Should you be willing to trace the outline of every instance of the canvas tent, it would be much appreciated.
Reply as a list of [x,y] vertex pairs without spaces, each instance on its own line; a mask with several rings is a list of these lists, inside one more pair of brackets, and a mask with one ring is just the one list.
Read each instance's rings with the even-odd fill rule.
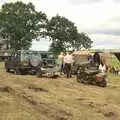
[[74,51],[72,54],[74,58],[75,63],[85,62],[88,61],[88,55],[92,54],[88,51],[86,50],[82,50],[80,51]]

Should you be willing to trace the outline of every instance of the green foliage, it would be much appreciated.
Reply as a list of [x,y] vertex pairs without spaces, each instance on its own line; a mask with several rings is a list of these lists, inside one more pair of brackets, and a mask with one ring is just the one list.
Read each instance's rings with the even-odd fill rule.
[[48,23],[47,27],[48,35],[52,40],[52,43],[50,47],[50,50],[54,50],[52,51],[58,53],[61,51],[64,51],[71,46],[71,42],[72,40],[77,38],[77,29],[75,25],[74,27],[74,23],[73,23],[67,19],[68,18],[62,17],[57,15],[57,16],[51,18],[51,19]]
[[116,68],[120,68],[120,62],[115,55],[112,55],[111,60],[111,66]]
[[44,35],[46,23],[47,23],[47,18],[45,14],[44,13],[35,11],[35,8],[33,4],[31,3],[25,4],[21,2],[17,2],[15,3],[7,3],[3,5],[1,10],[0,13],[0,36],[6,40],[7,47],[9,47],[11,49],[16,49],[14,50],[23,49],[28,49],[31,45],[32,39],[36,39],[39,34],[40,36]]
[[61,51],[73,50],[77,49],[78,50],[82,48],[90,48],[91,46],[92,41],[91,40],[85,33],[78,33],[77,27],[76,27],[74,23],[70,21],[66,18],[58,15],[54,17],[53,17],[48,21],[45,13],[39,12],[36,11],[34,5],[31,3],[25,4],[21,2],[18,2],[14,3],[7,3],[2,6],[0,13],[0,37],[4,39],[5,40],[1,43],[6,45],[8,49],[12,49],[16,50],[21,49],[28,49],[31,45],[32,40],[35,39],[37,40],[38,37],[44,37],[48,36],[52,42],[52,43],[50,46],[50,51],[52,51],[57,54]]
[[50,46],[49,51],[51,51],[56,55],[58,55],[60,52],[61,51],[65,52],[66,50],[62,42],[56,41],[58,42],[52,42]]
[[64,51],[69,50],[78,49],[76,50],[83,48],[83,47],[86,48],[92,47],[91,46],[92,41],[91,40],[86,34],[82,33],[78,33],[77,27],[75,26],[73,22],[69,21],[67,18],[59,16],[59,15],[56,16],[51,18],[51,21],[50,19],[47,26],[48,36],[52,39],[52,43],[50,47],[50,51],[52,51],[56,53],[56,54],[60,52],[60,51]]
[[73,40],[73,44],[72,45],[73,49],[80,50],[82,48],[86,48],[86,49],[91,47],[92,42],[90,38],[84,33],[78,33],[78,36],[76,40]]

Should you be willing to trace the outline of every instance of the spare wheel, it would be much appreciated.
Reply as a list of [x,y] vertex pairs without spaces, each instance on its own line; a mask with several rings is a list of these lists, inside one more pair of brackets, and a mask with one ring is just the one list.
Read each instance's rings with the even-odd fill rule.
[[39,59],[34,57],[35,58],[31,58],[30,60],[30,64],[34,67],[41,65],[40,64],[40,60]]

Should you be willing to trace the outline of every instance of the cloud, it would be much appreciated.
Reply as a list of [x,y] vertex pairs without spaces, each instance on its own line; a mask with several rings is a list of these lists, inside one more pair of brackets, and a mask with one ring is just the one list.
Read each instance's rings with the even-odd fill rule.
[[102,48],[107,49],[114,49],[112,48],[117,49],[115,48],[119,49],[120,49],[120,36],[109,35],[103,34],[91,34],[90,37],[93,41],[92,47],[95,48],[100,48],[104,49]]
[[101,2],[103,0],[69,0],[69,3],[72,4],[88,4],[92,3]]
[[120,16],[116,17],[117,16],[110,18],[110,20],[103,21],[103,23],[100,23],[93,26],[87,27],[82,28],[83,31],[89,34],[103,34],[110,35],[119,36],[120,34]]
[[42,39],[39,41],[33,40],[32,43],[32,45],[30,49],[35,50],[40,50],[47,51],[48,50],[51,43],[52,42],[47,39]]
[[111,17],[111,22],[120,22],[120,16],[116,16],[112,18]]
[[105,44],[103,45],[96,45],[91,48],[93,49],[120,49],[120,46],[111,44]]
[[0,8],[2,5],[3,4],[7,1],[5,0],[0,0]]
[[105,28],[101,29],[101,28],[96,29],[97,28],[90,30],[85,30],[90,34],[101,34],[112,35],[119,36],[120,34],[120,28],[116,29],[118,28],[115,29],[111,29],[113,28],[110,29],[110,28],[103,29]]
[[112,0],[115,2],[120,2],[120,0]]

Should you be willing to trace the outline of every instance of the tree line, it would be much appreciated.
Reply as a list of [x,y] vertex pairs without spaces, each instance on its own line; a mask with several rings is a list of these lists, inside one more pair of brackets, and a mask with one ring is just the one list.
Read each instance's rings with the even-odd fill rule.
[[6,3],[1,7],[0,12],[0,46],[5,45],[7,50],[8,49],[18,50],[25,49],[29,49],[32,43],[32,40],[39,40],[39,37],[45,38],[50,40],[52,42],[50,46],[49,50],[57,54],[58,53],[61,51],[72,50],[78,50],[82,48],[90,48],[92,43],[92,41],[89,36],[85,33],[79,33],[77,27],[73,22],[69,20],[65,17],[58,15],[54,16],[50,19],[48,19],[46,14],[41,11],[39,11],[39,12],[35,10],[35,6],[31,3],[26,4],[20,1],[18,1],[14,3]]

